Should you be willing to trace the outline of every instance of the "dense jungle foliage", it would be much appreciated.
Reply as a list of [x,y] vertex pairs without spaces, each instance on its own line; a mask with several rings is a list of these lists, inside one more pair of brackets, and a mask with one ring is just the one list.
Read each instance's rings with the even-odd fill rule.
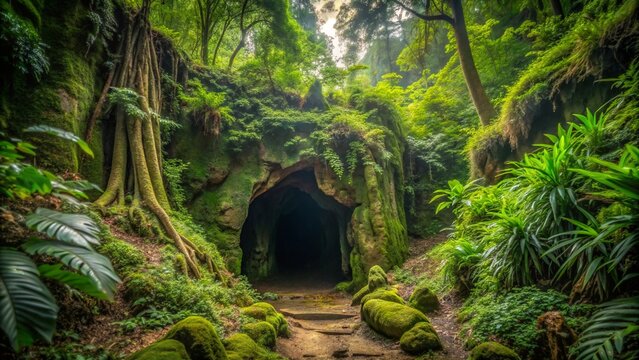
[[[301,341],[289,314],[274,304],[283,297],[262,284],[290,285],[302,278],[310,288],[326,279],[335,292],[351,295],[368,332],[357,332],[412,359],[631,359],[639,357],[639,32],[639,0],[0,0],[0,357],[8,359],[280,359],[289,356],[281,342]],[[424,238],[435,245],[412,251]],[[444,323],[431,320],[444,312],[451,314]]]

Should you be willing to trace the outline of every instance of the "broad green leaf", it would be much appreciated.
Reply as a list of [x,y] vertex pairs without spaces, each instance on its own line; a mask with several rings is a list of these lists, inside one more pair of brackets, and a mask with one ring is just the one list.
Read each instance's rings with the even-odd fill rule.
[[20,347],[31,343],[32,339],[38,337],[50,342],[54,333],[58,310],[54,298],[38,276],[38,271],[31,259],[23,253],[12,248],[2,247],[0,251],[0,327],[6,335],[14,350],[18,351]]
[[85,215],[77,214],[69,214],[43,208],[38,208],[34,213],[26,216],[26,225],[30,228],[46,234],[51,237],[61,241],[91,249],[91,245],[100,245],[100,239],[98,238],[99,228],[92,219]]
[[28,128],[23,131],[28,132],[43,133],[55,136],[62,139],[70,141],[78,145],[85,153],[91,157],[95,157],[90,147],[86,142],[76,135],[70,132],[57,128],[45,125],[36,125]]
[[109,259],[91,249],[72,245],[65,242],[33,239],[29,241],[22,246],[25,251],[32,255],[47,255],[58,259],[64,264],[90,278],[97,288],[104,293],[108,298],[112,298],[117,284],[121,281],[115,272]]
[[105,293],[98,288],[92,281],[90,278],[84,275],[64,270],[61,264],[50,265],[48,264],[37,266],[41,276],[47,278],[58,281],[93,297],[104,300],[108,299]]

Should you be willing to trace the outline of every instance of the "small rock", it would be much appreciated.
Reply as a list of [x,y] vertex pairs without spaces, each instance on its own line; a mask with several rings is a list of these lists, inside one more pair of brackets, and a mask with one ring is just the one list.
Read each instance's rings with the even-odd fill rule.
[[348,349],[337,349],[339,350],[335,350],[332,354],[333,357],[338,358],[344,358],[348,356]]

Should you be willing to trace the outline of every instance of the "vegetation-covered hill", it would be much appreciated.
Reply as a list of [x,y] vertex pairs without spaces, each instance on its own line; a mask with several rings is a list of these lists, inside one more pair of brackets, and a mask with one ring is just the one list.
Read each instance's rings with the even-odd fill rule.
[[[639,302],[636,288],[639,186],[639,2],[635,0],[461,1],[325,0],[0,0],[0,297],[0,353],[4,358],[275,359],[287,355],[300,330],[345,335],[332,328],[310,329],[302,320],[326,321],[329,311],[301,315],[267,304],[279,295],[254,288],[283,291],[275,305],[287,304],[285,289],[328,284],[343,296],[351,294],[365,324],[349,333],[408,357],[490,359],[632,359],[639,351]],[[355,348],[329,346],[335,356],[356,356]]]

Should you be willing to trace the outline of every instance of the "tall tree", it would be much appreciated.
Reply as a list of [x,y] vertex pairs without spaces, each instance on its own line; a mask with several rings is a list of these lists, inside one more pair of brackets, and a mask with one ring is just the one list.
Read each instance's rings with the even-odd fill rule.
[[338,18],[343,33],[358,34],[353,29],[358,27],[370,30],[373,24],[382,24],[391,17],[395,17],[403,11],[407,12],[427,23],[438,21],[442,21],[450,25],[453,29],[456,41],[458,53],[462,70],[468,90],[479,117],[483,125],[488,125],[496,115],[496,111],[487,95],[475,65],[471,49],[461,0],[431,0],[406,2],[401,0],[351,0],[349,4],[345,4]]
[[209,53],[209,45],[213,32],[214,28],[221,19],[217,11],[222,0],[196,0],[198,16],[198,21],[200,29],[200,43],[201,41],[200,52],[201,60],[204,65],[208,65]]

